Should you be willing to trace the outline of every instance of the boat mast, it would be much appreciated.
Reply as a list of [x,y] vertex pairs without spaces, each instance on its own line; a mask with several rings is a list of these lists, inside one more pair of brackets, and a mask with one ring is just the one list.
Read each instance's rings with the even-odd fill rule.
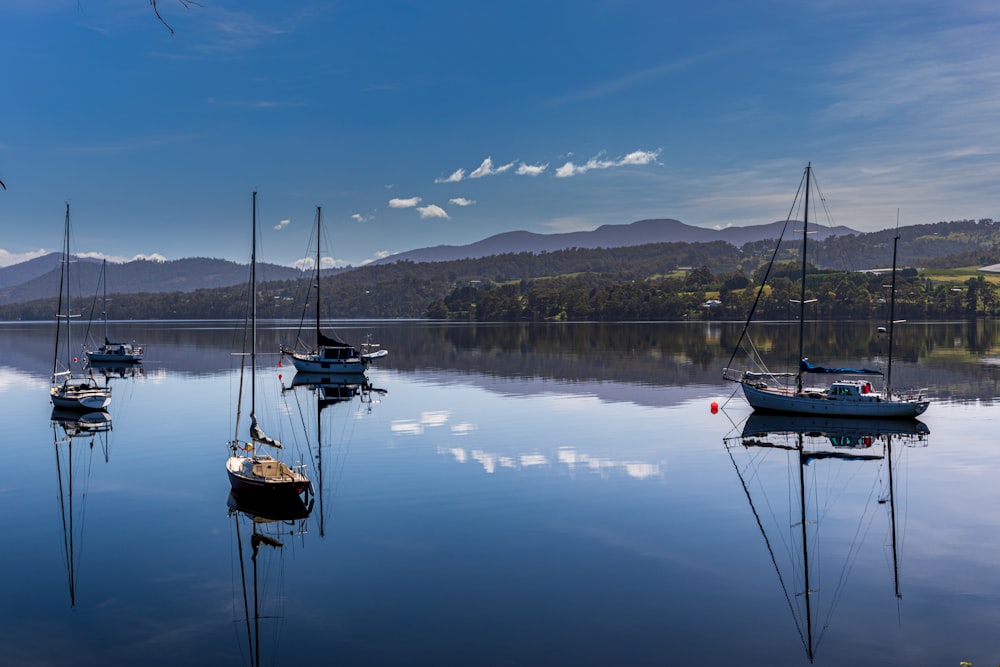
[[251,262],[251,342],[250,350],[251,372],[251,420],[255,419],[255,390],[256,384],[255,380],[256,358],[256,322],[257,310],[256,287],[256,203],[257,194],[255,190],[252,195],[252,239]]
[[800,295],[799,330],[799,344],[796,381],[796,392],[802,392],[802,361],[804,354],[804,321],[806,298],[806,269],[809,205],[811,162],[806,166],[806,181],[804,205],[804,216],[802,236],[802,261]]
[[64,264],[64,273],[66,277],[66,311],[65,315],[67,323],[66,331],[67,353],[67,368],[70,378],[72,375],[72,364],[71,321],[72,316],[71,299],[71,289],[69,277],[69,268],[70,258],[69,249],[70,227],[70,205],[67,201],[66,210],[64,236],[64,248],[63,252]]
[[317,225],[316,229],[317,239],[316,264],[316,337],[317,351],[321,346],[320,309],[320,287],[321,265],[321,206],[317,206]]
[[64,233],[64,242],[62,252],[59,293],[56,316],[56,325],[57,323],[53,360],[52,380],[55,381],[56,374],[58,370],[59,345],[63,303],[64,290],[64,286],[67,282],[67,277],[66,273],[68,260],[66,251],[67,245],[66,239],[68,237],[69,204],[67,201],[66,216],[66,230]]
[[102,261],[102,269],[103,299],[104,336],[106,344],[108,341],[108,321],[107,302],[106,269],[106,259]]
[[894,314],[896,290],[896,280],[897,250],[899,237],[898,224],[898,219],[896,234],[893,240],[893,253],[890,304],[890,310],[888,328],[888,354],[887,369],[885,387],[885,399],[891,399],[892,371],[893,345],[893,339],[895,318]]

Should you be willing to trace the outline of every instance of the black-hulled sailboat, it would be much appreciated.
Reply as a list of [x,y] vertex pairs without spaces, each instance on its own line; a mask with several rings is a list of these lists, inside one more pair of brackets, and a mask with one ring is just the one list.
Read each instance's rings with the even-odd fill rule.
[[[256,288],[257,218],[256,191],[252,199],[252,243],[248,297],[248,315],[245,329],[234,438],[229,442],[230,454],[226,466],[232,489],[238,492],[270,493],[276,495],[302,495],[311,493],[312,487],[303,465],[293,467],[278,459],[258,451],[258,447],[267,447],[277,451],[283,448],[281,442],[266,435],[258,422],[256,411],[256,339],[257,301]],[[240,439],[241,414],[244,380],[248,375],[250,386],[250,400],[249,431],[247,439]]]

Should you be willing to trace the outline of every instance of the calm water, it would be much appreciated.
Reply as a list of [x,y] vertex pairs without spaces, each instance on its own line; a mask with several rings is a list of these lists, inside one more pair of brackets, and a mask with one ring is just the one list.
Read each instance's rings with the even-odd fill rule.
[[[293,370],[271,355],[260,358],[258,413],[269,434],[284,440],[289,456],[306,463],[319,493],[307,519],[261,523],[230,507],[224,463],[234,424],[238,332],[228,323],[119,324],[117,336],[148,345],[142,373],[112,378],[111,430],[66,438],[66,424],[53,420],[47,396],[53,342],[50,325],[0,324],[0,391],[7,429],[0,478],[1,663],[14,665],[471,664],[786,665],[823,665],[987,665],[1000,663],[1000,451],[996,435],[1000,429],[1000,333],[994,323],[906,325],[893,371],[897,386],[929,386],[936,401],[921,421],[930,433],[895,437],[891,453],[880,436],[864,449],[832,448],[825,438],[801,437],[842,457],[800,460],[794,450],[743,445],[747,407],[720,378],[739,326],[714,324],[485,326],[374,322],[345,324],[337,330],[353,340],[373,331],[391,354],[367,375],[373,389],[322,409],[310,387],[291,388]],[[872,358],[869,325],[824,327],[821,343],[842,353],[830,363]],[[804,617],[801,507],[805,497],[811,616]],[[274,350],[291,332],[273,323],[260,332],[259,349]],[[789,345],[788,327],[775,325],[770,347],[775,353]],[[757,439],[778,445],[782,434]]]

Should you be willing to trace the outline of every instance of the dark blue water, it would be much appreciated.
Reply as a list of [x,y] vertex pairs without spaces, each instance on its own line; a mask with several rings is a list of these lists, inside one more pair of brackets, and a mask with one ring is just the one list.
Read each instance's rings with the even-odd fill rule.
[[[353,340],[373,331],[391,354],[367,375],[372,389],[321,410],[310,387],[290,388],[294,371],[273,354],[260,357],[258,415],[269,434],[284,441],[289,458],[306,463],[318,492],[308,518],[272,522],[232,507],[224,465],[234,428],[239,332],[231,324],[129,324],[118,335],[147,345],[142,372],[112,379],[111,429],[66,438],[66,423],[53,421],[47,395],[52,349],[50,325],[0,324],[0,389],[5,429],[0,470],[0,636],[4,637],[0,663],[16,665],[469,664],[798,665],[886,665],[996,664],[1000,659],[1000,484],[999,412],[993,327],[931,324],[914,334],[894,371],[901,384],[928,386],[936,401],[921,421],[929,433],[895,439],[890,457],[883,437],[849,453],[872,455],[800,461],[796,450],[747,446],[742,435],[748,408],[720,378],[736,327],[699,324],[480,326],[377,322],[345,324],[338,332]],[[801,506],[806,506],[811,618],[804,620]],[[274,324],[261,330],[260,349],[275,350],[288,331]],[[888,487],[891,462],[896,530],[892,531]],[[817,448],[834,451],[828,440],[805,432]]]

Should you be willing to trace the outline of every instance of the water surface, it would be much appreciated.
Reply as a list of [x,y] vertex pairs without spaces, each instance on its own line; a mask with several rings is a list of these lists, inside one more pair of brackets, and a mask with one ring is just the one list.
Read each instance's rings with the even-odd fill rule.
[[[856,456],[799,460],[797,451],[745,446],[746,405],[720,377],[740,326],[714,323],[668,324],[453,325],[421,322],[349,322],[337,330],[354,341],[373,331],[391,354],[367,374],[370,388],[321,410],[310,387],[292,387],[294,371],[274,353],[260,357],[258,413],[269,434],[284,440],[289,457],[307,464],[318,491],[309,517],[285,522],[262,522],[232,508],[224,463],[234,428],[240,330],[232,323],[118,323],[118,336],[147,345],[142,370],[112,378],[111,428],[66,438],[67,422],[53,421],[47,393],[53,343],[50,324],[0,324],[0,390],[7,430],[0,479],[1,587],[5,664],[146,665],[345,664],[799,665],[878,665],[996,664],[1000,659],[999,489],[998,327],[981,323],[913,324],[903,328],[893,372],[899,386],[928,386],[935,402],[921,420],[929,433],[896,438],[890,458],[882,434],[867,447],[843,449],[807,432],[817,449]],[[817,342],[838,350],[834,363],[877,357],[868,324],[828,326]],[[805,490],[812,622],[802,621],[800,471]],[[274,350],[293,335],[289,324],[267,323],[257,349]],[[773,354],[790,345],[790,327],[774,325]],[[891,461],[896,530],[892,531],[888,492]]]

